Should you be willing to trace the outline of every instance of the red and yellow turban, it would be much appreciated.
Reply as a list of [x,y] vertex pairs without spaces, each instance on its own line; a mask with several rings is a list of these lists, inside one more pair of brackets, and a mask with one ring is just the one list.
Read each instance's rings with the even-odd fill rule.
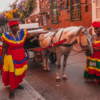
[[95,22],[97,21],[94,22],[90,25],[93,26],[95,28],[100,28],[100,22],[99,21]]
[[16,24],[19,25],[18,21],[9,21],[8,25],[9,23],[9,27],[10,27]]

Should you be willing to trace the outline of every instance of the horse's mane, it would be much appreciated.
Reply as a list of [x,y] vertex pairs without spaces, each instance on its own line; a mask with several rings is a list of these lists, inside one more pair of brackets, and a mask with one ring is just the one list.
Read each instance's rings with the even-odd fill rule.
[[64,29],[64,33],[66,34],[66,32],[68,36],[75,36],[80,34],[78,33],[82,30],[83,26],[78,26],[80,27],[74,26],[73,27],[69,27]]

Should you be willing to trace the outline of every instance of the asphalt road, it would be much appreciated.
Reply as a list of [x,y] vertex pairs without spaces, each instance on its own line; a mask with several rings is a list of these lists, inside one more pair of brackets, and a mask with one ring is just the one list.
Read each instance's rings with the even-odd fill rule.
[[[29,84],[47,100],[100,100],[100,87],[99,85],[97,86],[94,85],[94,82],[86,81],[83,78],[83,77],[85,66],[86,57],[84,53],[79,53],[81,54],[74,55],[75,56],[69,56],[67,63],[66,70],[66,74],[68,78],[68,80],[64,81],[62,78],[62,69],[61,67],[60,72],[61,82],[56,82],[55,77],[56,79],[56,69],[57,71],[56,63],[54,64],[49,61],[49,65],[51,70],[51,72],[44,72],[43,69],[42,63],[36,63],[32,61],[34,60],[29,60],[28,63],[29,63],[29,67],[27,71],[25,79],[29,82]],[[63,60],[62,59],[61,61],[61,65],[63,64]],[[70,54],[73,55],[74,51]],[[61,58],[63,59],[63,57]]]

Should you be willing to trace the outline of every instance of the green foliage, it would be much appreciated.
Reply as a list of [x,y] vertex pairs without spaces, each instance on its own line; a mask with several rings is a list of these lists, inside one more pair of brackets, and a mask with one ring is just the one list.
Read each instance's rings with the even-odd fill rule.
[[35,0],[23,0],[18,6],[19,13],[20,11],[22,14],[22,18],[21,19],[22,21],[31,14],[33,9],[35,5]]

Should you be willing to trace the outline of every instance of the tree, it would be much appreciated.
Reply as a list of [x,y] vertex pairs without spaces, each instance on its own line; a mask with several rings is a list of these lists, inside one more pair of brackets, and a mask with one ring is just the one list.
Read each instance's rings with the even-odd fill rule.
[[21,19],[22,21],[31,14],[35,5],[35,0],[21,0],[21,1],[17,6],[18,9],[21,14],[22,12],[22,18]]

